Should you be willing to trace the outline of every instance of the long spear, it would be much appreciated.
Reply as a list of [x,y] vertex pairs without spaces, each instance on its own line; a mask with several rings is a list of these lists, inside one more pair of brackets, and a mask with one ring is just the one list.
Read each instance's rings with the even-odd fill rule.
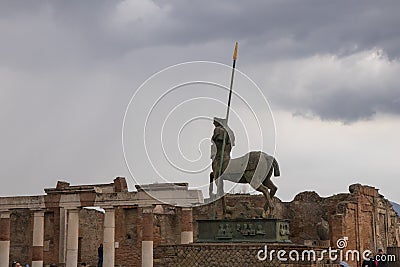
[[237,57],[238,49],[238,42],[236,42],[233,56],[233,62],[231,78],[230,86],[230,90],[228,99],[228,103],[226,117],[226,123],[228,122],[229,114],[230,110],[231,100],[233,85],[235,69]]
[[[225,121],[226,125],[227,128],[228,126],[228,122],[230,110],[231,100],[232,93],[233,87],[234,76],[236,63],[238,50],[238,42],[236,42],[235,45],[233,57],[232,73],[231,74],[230,89],[229,93],[227,109]],[[218,175],[217,197],[223,197],[224,192],[223,191],[223,181],[221,177],[223,165],[224,155],[227,138],[227,129],[225,129],[224,134],[224,136],[222,146],[222,151],[220,165]],[[214,213],[214,220],[216,216],[217,205],[217,201],[216,201]]]

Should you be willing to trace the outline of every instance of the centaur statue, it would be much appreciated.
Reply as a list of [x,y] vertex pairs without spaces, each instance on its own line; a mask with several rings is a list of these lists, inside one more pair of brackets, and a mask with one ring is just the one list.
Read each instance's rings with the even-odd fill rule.
[[212,138],[212,145],[211,154],[213,171],[210,175],[209,195],[212,197],[212,190],[213,182],[216,181],[218,196],[223,198],[223,181],[226,180],[238,183],[248,183],[256,190],[263,193],[266,199],[266,203],[264,207],[265,215],[271,215],[274,207],[272,199],[278,189],[270,179],[273,172],[275,176],[280,176],[279,166],[275,158],[263,152],[259,151],[250,152],[239,158],[231,159],[230,153],[232,148],[235,144],[235,140],[233,132],[228,126],[228,121],[230,109],[233,84],[236,63],[238,48],[238,44],[236,41],[233,57],[232,71],[226,115],[225,119],[214,118],[214,124],[215,128]]
[[[277,190],[277,188],[270,179],[273,173],[275,177],[280,176],[279,165],[274,157],[263,152],[259,151],[253,151],[248,153],[241,157],[232,159],[230,155],[232,147],[235,145],[235,138],[233,132],[228,126],[225,119],[218,118],[214,118],[214,125],[215,127],[212,138],[211,156],[212,160],[212,168],[213,172],[210,175],[210,180],[209,193],[211,198],[213,189],[213,182],[216,182],[217,185],[218,196],[222,197],[224,192],[223,189],[223,181],[225,180],[237,183],[248,183],[256,190],[262,193],[266,199],[266,203],[264,207],[265,215],[271,215],[274,208],[272,200]],[[224,136],[225,134],[225,144],[223,149]],[[217,181],[221,178],[222,180],[219,184]]]

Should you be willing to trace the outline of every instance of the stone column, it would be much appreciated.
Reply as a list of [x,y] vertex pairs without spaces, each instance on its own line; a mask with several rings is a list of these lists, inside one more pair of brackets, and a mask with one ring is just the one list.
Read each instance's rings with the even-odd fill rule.
[[79,210],[77,209],[69,209],[68,212],[68,216],[67,237],[67,241],[66,262],[66,267],[76,267],[78,263],[78,246],[79,224]]
[[61,266],[65,266],[66,260],[66,251],[67,223],[67,218],[68,218],[66,209],[62,207],[60,207],[60,225],[59,244],[59,263]]
[[0,267],[8,267],[9,265],[10,240],[10,215],[9,211],[2,211],[4,212],[0,212]]
[[142,235],[142,267],[153,267],[153,213],[153,207],[145,207],[147,208],[143,208]]
[[32,267],[42,267],[43,265],[43,256],[44,234],[44,211],[34,211],[33,228],[32,250]]
[[181,211],[181,244],[186,244],[193,243],[193,221],[192,208],[182,208]]
[[114,267],[115,265],[115,212],[114,208],[106,208],[105,210],[104,223],[104,228],[103,249],[103,267]]

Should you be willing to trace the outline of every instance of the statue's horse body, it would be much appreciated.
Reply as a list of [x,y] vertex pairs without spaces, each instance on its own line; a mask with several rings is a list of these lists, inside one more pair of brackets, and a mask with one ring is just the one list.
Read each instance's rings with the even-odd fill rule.
[[[263,152],[257,151],[250,152],[241,157],[232,159],[228,153],[224,153],[224,157],[221,156],[221,151],[217,145],[217,152],[213,160],[212,166],[213,170],[213,174],[211,178],[217,183],[218,194],[223,195],[223,188],[219,187],[217,182],[219,178],[223,181],[225,180],[237,183],[248,183],[256,190],[262,193],[266,199],[266,203],[264,207],[266,213],[271,213],[274,207],[272,199],[276,192],[277,188],[270,179],[273,173],[275,177],[280,176],[280,172],[278,163],[274,157]],[[221,159],[223,158],[223,162],[220,177],[217,176],[221,167]],[[212,182],[210,188],[212,193]]]

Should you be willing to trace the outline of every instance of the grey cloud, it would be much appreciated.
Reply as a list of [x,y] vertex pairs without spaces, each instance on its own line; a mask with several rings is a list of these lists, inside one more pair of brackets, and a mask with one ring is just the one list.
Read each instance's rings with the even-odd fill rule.
[[[163,28],[163,39],[176,43],[190,43],[203,42],[207,40],[223,39],[244,41],[248,46],[250,50],[256,50],[258,57],[264,60],[276,56],[276,52],[280,52],[279,57],[291,56],[295,55],[300,56],[328,52],[337,53],[344,50],[354,49],[358,50],[369,49],[375,46],[380,47],[388,51],[389,55],[398,56],[400,51],[393,44],[399,34],[399,28],[394,26],[400,23],[396,11],[400,3],[393,1],[384,4],[373,1],[365,1],[361,4],[357,1],[336,2],[316,1],[248,1],[244,2],[230,1],[213,5],[198,1],[191,2],[181,1],[178,5],[174,5],[170,12],[170,17],[177,22],[178,28]],[[286,47],[282,48],[282,40],[288,40]]]
[[[81,63],[88,60],[94,64],[102,60],[114,59],[146,47],[152,46],[167,51],[171,48],[193,46],[194,51],[205,44],[218,41],[232,43],[237,39],[244,46],[243,55],[254,61],[274,60],[278,58],[302,57],[320,53],[351,53],[377,47],[384,49],[391,57],[400,57],[400,51],[397,47],[400,19],[396,12],[400,7],[400,3],[394,0],[385,2],[363,1],[330,2],[309,0],[303,1],[225,1],[216,3],[205,1],[155,1],[161,10],[140,20],[133,20],[123,25],[116,23],[114,19],[117,15],[117,7],[123,1],[36,1],[26,5],[26,1],[3,1],[1,6],[3,21],[2,31],[6,32],[6,41],[2,42],[0,56],[14,62],[19,60],[25,62],[30,58],[32,63],[41,58],[46,61]],[[7,31],[7,24],[18,28],[11,28]],[[32,49],[25,49],[29,43]],[[133,17],[138,11],[132,10]],[[12,51],[13,58],[8,57]]]
[[392,60],[379,50],[374,49],[343,56],[327,55],[319,55],[303,59],[291,59],[257,66],[258,70],[252,69],[257,72],[256,80],[260,80],[264,92],[274,104],[297,115],[318,117],[324,120],[339,121],[350,123],[360,120],[366,120],[373,119],[377,113],[382,113],[399,115],[400,84],[397,77],[400,70],[400,60]]

